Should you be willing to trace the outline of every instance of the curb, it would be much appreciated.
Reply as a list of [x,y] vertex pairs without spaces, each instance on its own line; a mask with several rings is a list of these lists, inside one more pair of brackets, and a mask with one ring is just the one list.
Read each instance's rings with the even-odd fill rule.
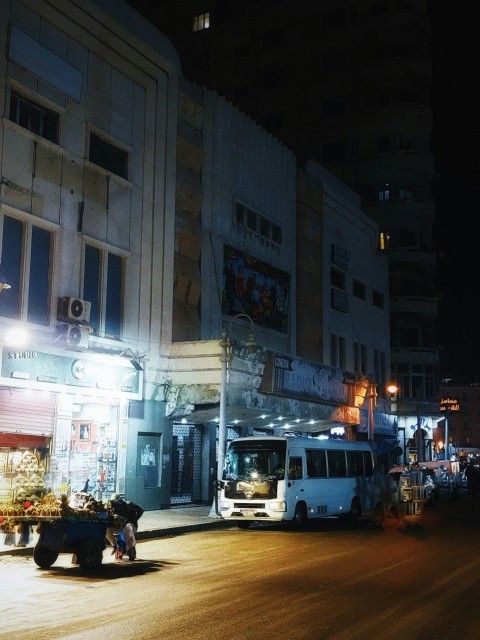
[[[138,531],[136,535],[137,541],[145,541],[160,538],[171,537],[197,531],[212,529],[218,529],[231,527],[233,523],[220,519],[209,522],[187,525],[183,525],[164,528]],[[0,552],[0,557],[5,556],[33,556],[33,546],[15,547]]]

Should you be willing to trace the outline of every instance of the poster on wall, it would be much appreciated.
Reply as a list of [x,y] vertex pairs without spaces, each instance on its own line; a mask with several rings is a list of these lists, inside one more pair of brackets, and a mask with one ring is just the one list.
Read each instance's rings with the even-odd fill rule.
[[222,311],[230,315],[244,313],[250,316],[256,323],[284,333],[288,332],[288,316],[290,289],[290,278],[289,274],[264,262],[235,249],[229,245],[225,245],[224,251],[222,295]]
[[139,433],[137,441],[137,475],[144,477],[144,488],[153,488],[159,486],[159,461],[160,435],[152,434],[143,434]]

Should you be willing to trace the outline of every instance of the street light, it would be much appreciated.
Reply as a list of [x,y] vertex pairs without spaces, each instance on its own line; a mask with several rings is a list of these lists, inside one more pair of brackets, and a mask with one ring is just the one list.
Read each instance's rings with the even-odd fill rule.
[[[246,318],[250,323],[250,330],[246,345],[250,353],[255,352],[257,346],[253,320],[249,315],[241,313],[234,316],[230,321],[227,329],[223,329],[220,342],[221,352],[220,358],[221,366],[220,395],[220,408],[218,434],[218,458],[217,467],[216,496],[218,501],[218,490],[223,471],[227,438],[226,415],[228,367],[231,361],[232,353],[232,344],[230,338],[231,327],[234,321],[240,318]],[[218,507],[215,510],[218,516]]]
[[0,291],[11,289],[11,286],[4,277],[3,270],[0,262]]
[[250,323],[250,331],[246,345],[250,353],[255,352],[257,346],[253,320],[249,315],[241,313],[234,316],[229,322],[228,329],[222,330],[222,337],[220,342],[221,352],[220,358],[221,366],[220,399],[219,431],[218,454],[217,478],[220,479],[223,472],[226,444],[226,412],[227,390],[228,364],[230,364],[232,355],[232,344],[230,340],[230,334],[232,325],[234,321],[240,318],[246,318]]

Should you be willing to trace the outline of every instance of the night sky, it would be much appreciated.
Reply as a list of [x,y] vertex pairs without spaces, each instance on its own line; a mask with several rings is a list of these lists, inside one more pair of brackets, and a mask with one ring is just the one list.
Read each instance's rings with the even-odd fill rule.
[[452,11],[452,4],[435,0],[431,1],[433,74],[434,82],[432,96],[434,119],[432,146],[436,169],[436,177],[433,185],[436,216],[434,239],[439,256],[437,263],[437,286],[442,298],[439,303],[438,341],[444,347],[441,353],[441,376],[450,378],[480,375],[480,341],[478,337],[480,326],[477,314],[478,281],[480,250],[475,213],[478,209],[478,187],[479,181],[477,156],[480,139],[480,120],[477,100],[478,88],[478,34],[472,15],[462,11]]

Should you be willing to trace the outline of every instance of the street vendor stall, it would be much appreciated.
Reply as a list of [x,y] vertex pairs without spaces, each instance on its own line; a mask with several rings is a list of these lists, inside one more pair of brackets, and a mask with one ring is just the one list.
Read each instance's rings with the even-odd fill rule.
[[92,499],[79,508],[71,507],[68,502],[67,496],[63,495],[59,498],[53,495],[48,495],[38,504],[31,505],[27,508],[21,504],[0,506],[1,526],[36,526],[39,537],[33,552],[33,559],[40,568],[48,568],[57,560],[59,553],[69,553],[73,555],[81,568],[87,570],[98,568],[101,564],[103,552],[106,546],[107,529],[121,530],[125,525],[125,519],[109,512],[102,503]]
[[395,467],[389,470],[389,475],[392,485],[392,507],[396,510],[399,521],[409,523],[415,523],[423,511],[425,505],[430,498],[432,486],[426,476],[425,470],[418,466],[413,470],[409,470],[403,467]]

